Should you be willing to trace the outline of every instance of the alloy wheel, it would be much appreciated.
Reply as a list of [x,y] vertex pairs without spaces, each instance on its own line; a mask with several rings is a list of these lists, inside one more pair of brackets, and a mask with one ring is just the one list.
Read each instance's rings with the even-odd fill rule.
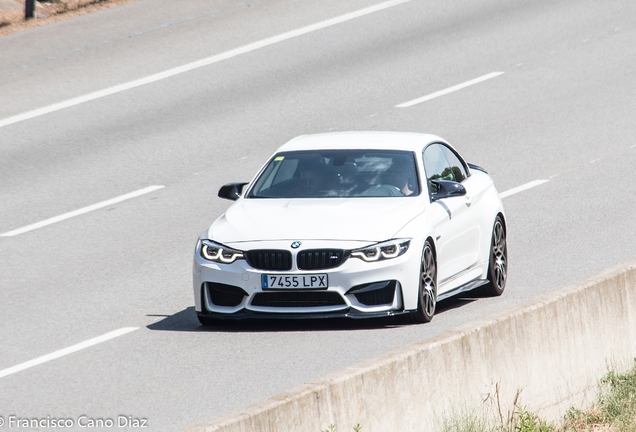
[[428,242],[425,245],[422,257],[420,281],[420,306],[422,310],[424,321],[429,322],[435,313],[437,297],[436,282],[436,264],[432,249]]
[[491,257],[493,269],[493,283],[500,292],[505,288],[507,276],[507,254],[506,237],[502,222],[498,219],[495,224],[493,231]]

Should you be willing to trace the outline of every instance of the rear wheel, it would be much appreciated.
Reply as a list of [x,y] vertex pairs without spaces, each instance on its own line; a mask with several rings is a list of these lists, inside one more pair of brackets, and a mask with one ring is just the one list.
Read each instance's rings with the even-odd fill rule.
[[501,217],[497,216],[493,227],[493,231],[491,241],[489,263],[488,273],[489,283],[482,287],[483,294],[489,296],[500,296],[503,292],[505,288],[507,279],[507,268],[508,264],[507,255],[507,251],[506,232]]
[[412,312],[409,316],[411,322],[418,323],[427,323],[431,321],[435,312],[437,300],[437,277],[435,257],[430,242],[426,241],[422,254],[420,273],[418,300],[418,307],[416,311]]

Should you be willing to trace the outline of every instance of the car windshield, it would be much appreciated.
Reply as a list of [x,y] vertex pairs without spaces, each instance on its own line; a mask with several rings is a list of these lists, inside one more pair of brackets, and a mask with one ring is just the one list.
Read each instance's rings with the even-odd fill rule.
[[270,161],[255,182],[253,188],[246,198],[306,198],[329,197],[393,197],[416,196],[420,193],[419,183],[415,167],[415,158],[413,153],[408,151],[382,150],[312,150],[283,152],[276,154]]

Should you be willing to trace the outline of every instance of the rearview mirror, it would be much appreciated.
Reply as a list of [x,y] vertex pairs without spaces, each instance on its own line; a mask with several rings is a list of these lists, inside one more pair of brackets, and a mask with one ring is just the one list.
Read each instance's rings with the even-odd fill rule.
[[230,183],[223,186],[219,189],[218,196],[221,198],[227,199],[235,201],[241,196],[243,188],[248,182],[237,182],[235,183]]
[[433,201],[450,197],[461,196],[466,195],[466,190],[463,185],[459,183],[454,181],[442,180],[431,180],[430,182],[432,186],[431,189],[431,197]]

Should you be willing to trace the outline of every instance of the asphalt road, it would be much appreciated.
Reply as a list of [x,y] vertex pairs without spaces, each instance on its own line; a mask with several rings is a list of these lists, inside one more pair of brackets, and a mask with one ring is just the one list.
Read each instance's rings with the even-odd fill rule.
[[[0,38],[0,418],[115,418],[122,415],[146,420],[149,431],[175,431],[225,414],[332,372],[522,303],[606,268],[636,258],[636,120],[636,3],[630,0],[437,1],[419,0],[385,3],[369,0],[181,1],[140,0],[126,5]],[[538,180],[550,181],[505,198],[509,229],[510,276],[506,293],[499,299],[464,297],[443,302],[432,324],[404,326],[392,321],[245,323],[206,331],[199,326],[192,308],[191,261],[195,239],[230,203],[215,197],[221,184],[249,179],[276,147],[296,135],[332,130],[401,130],[430,132],[446,138],[471,162],[487,168],[501,192]],[[504,74],[406,108],[396,106],[494,72]],[[105,206],[14,235],[15,230],[100,203]],[[114,204],[105,201],[152,186],[164,187]],[[121,335],[109,334],[119,329],[131,330]],[[112,88],[129,82],[131,89]],[[371,13],[365,7],[384,5]]]

